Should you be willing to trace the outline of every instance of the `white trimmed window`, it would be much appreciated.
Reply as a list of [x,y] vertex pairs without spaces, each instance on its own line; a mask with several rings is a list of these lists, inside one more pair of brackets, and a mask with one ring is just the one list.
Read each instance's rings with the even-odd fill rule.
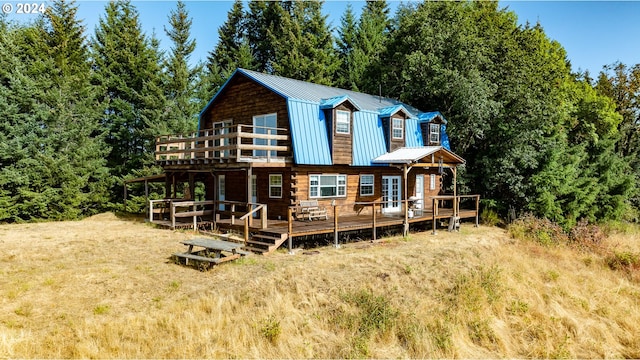
[[367,196],[374,195],[374,175],[370,174],[365,174],[367,175],[360,175],[360,195],[363,196]]
[[349,111],[337,110],[336,113],[336,133],[341,134],[349,134],[350,132],[350,113]]
[[280,174],[270,174],[269,177],[269,194],[270,198],[282,198],[282,175]]
[[438,124],[430,124],[430,139],[429,137],[430,143],[440,143],[440,125]]
[[346,175],[334,174],[317,174],[315,175],[310,175],[309,194],[309,198],[319,198],[342,197],[346,197]]
[[435,190],[436,188],[436,175],[434,174],[430,174],[430,185],[429,189],[431,190]]
[[403,119],[396,118],[392,118],[392,138],[395,139],[402,139],[404,130],[403,132],[404,123]]

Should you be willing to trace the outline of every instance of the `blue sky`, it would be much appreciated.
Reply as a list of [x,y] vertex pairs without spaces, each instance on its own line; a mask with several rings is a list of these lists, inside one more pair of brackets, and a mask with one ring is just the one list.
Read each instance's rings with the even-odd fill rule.
[[[604,65],[619,61],[629,65],[640,63],[640,47],[637,42],[640,37],[640,1],[500,1],[500,7],[506,7],[516,13],[520,24],[540,22],[550,38],[559,41],[566,50],[574,71],[588,69],[594,77]],[[233,3],[229,1],[186,1],[186,6],[193,20],[192,37],[196,39],[197,47],[192,57],[192,62],[204,61],[208,53],[217,43],[217,29],[226,19],[227,13]],[[166,49],[170,48],[170,43],[164,32],[164,27],[168,25],[168,14],[175,6],[175,1],[158,1],[134,0],[133,3],[139,11],[143,29],[149,34],[154,33],[161,41],[161,46]],[[82,0],[79,3],[79,17],[85,20],[89,37],[92,36],[99,17],[103,15],[106,2]],[[330,0],[325,2],[324,12],[329,15],[329,22],[335,27],[339,26],[341,17],[349,2]],[[28,21],[31,17],[27,15],[18,15],[13,12],[11,19]],[[351,1],[354,10],[359,13],[363,1]],[[401,1],[388,1],[394,13]],[[17,2],[7,1],[15,6]]]

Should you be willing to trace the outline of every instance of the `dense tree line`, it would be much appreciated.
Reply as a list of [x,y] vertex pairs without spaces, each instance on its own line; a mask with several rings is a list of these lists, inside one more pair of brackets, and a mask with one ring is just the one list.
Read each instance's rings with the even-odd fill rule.
[[169,52],[161,52],[158,39],[143,32],[135,6],[127,1],[108,3],[93,34],[88,34],[76,16],[76,4],[56,0],[41,19],[29,25],[0,21],[0,221],[73,218],[120,206],[122,179],[158,173],[153,164],[153,140],[158,134],[191,132],[196,128],[198,112],[237,67],[392,97],[427,111],[440,110],[449,121],[449,131],[453,150],[468,160],[459,184],[464,192],[481,193],[485,207],[501,214],[531,212],[569,227],[582,217],[590,220],[636,218],[640,202],[637,185],[640,181],[640,65],[613,64],[606,66],[594,81],[588,73],[574,74],[562,45],[548,38],[541,25],[518,25],[515,14],[493,2],[428,2],[400,6],[394,16],[385,1],[366,1],[358,17],[350,5],[333,29],[322,11],[322,2],[278,1],[235,1],[218,33],[220,38],[203,63],[193,67],[190,57],[196,44],[190,33],[191,21],[184,3],[179,2],[168,16],[169,26],[164,29],[172,43]]

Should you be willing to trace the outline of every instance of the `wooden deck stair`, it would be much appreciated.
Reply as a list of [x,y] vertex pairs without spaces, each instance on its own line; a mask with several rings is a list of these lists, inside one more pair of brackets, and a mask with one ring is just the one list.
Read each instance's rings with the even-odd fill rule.
[[243,249],[246,251],[250,251],[259,254],[266,255],[271,253],[279,247],[287,240],[288,236],[286,233],[282,234],[261,231],[250,236]]

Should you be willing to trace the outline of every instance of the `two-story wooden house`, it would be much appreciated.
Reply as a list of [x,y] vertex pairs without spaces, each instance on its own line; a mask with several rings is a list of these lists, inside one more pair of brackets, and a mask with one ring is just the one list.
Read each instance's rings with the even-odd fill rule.
[[176,184],[187,181],[192,192],[196,181],[204,184],[207,201],[214,202],[211,211],[197,213],[208,216],[229,211],[230,204],[255,204],[246,208],[247,213],[262,203],[267,219],[291,221],[291,213],[301,201],[311,200],[324,209],[340,206],[340,216],[355,216],[373,212],[388,217],[408,218],[413,211],[428,210],[433,207],[435,197],[442,194],[441,179],[444,170],[455,176],[455,168],[465,161],[450,150],[446,129],[447,122],[439,112],[424,112],[395,100],[242,69],[237,69],[201,112],[198,133],[190,136],[164,136],[158,138],[156,160],[166,172],[167,198],[175,198]]

